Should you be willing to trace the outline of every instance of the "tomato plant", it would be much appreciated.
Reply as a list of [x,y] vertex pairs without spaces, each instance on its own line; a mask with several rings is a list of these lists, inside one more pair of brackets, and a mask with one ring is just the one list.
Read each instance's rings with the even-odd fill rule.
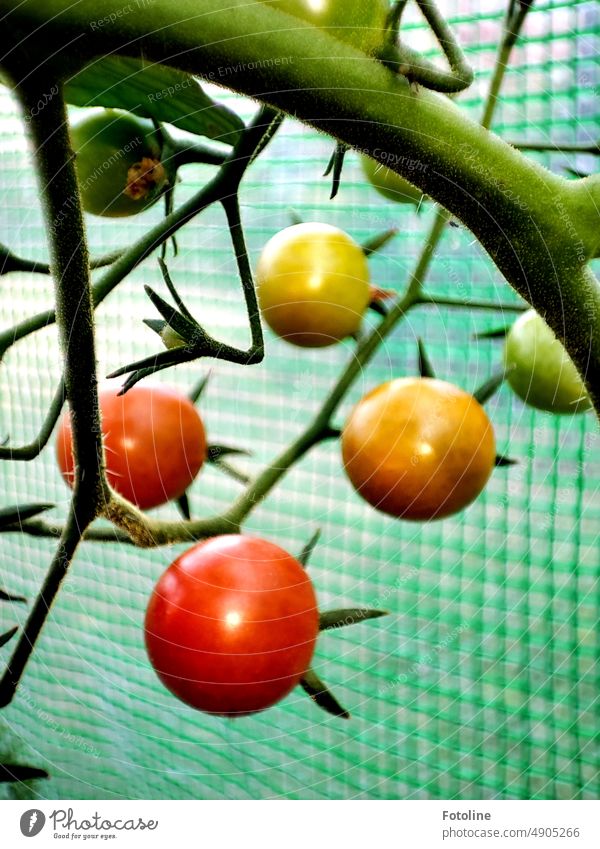
[[118,217],[134,215],[150,207],[157,201],[169,180],[167,172],[160,160],[161,152],[155,128],[151,122],[140,119],[128,113],[111,110],[104,110],[86,117],[71,128],[71,139],[76,155],[76,166],[83,207],[86,211],[99,216]]
[[145,623],[145,639],[149,658],[160,679],[173,694],[196,709],[210,713],[231,716],[248,714],[264,710],[285,697],[300,680],[309,667],[319,629],[319,619],[314,589],[306,572],[298,561],[278,546],[266,540],[238,535],[227,535],[200,542],[176,559],[159,580],[149,601]]
[[365,155],[361,155],[361,163],[363,171],[369,182],[380,194],[389,199],[398,203],[405,203],[419,205],[424,196],[420,189],[414,186],[410,182],[370,157]]
[[458,512],[474,500],[483,489],[494,467],[496,454],[493,428],[484,410],[474,397],[451,384],[432,378],[400,378],[383,384],[366,395],[353,410],[343,430],[342,453],[345,469],[355,489],[375,508],[396,517],[414,520],[441,518]]
[[518,318],[507,335],[504,351],[504,359],[507,370],[507,379],[514,392],[528,405],[546,411],[557,413],[580,413],[590,409],[591,403],[584,385],[572,361],[562,345],[540,315],[535,310],[529,310]]
[[[108,481],[115,490],[142,509],[149,509],[181,496],[196,477],[206,457],[206,438],[202,421],[196,409],[186,396],[169,387],[145,383],[135,386],[124,395],[118,395],[119,388],[109,387],[100,392],[99,397]],[[59,426],[56,447],[59,467],[67,483],[73,484],[75,474],[72,447],[71,419],[68,413],[63,416]]]
[[347,234],[338,228],[322,223],[303,223],[286,228],[275,235],[262,250],[257,269],[258,295],[263,316],[268,325],[281,337],[293,344],[303,347],[322,347],[334,344],[357,331],[370,300],[369,268],[363,249]]
[[314,25],[327,30],[336,37],[351,44],[367,53],[375,53],[383,42],[389,5],[385,0],[316,0],[263,0],[263,1],[287,13],[303,19]]

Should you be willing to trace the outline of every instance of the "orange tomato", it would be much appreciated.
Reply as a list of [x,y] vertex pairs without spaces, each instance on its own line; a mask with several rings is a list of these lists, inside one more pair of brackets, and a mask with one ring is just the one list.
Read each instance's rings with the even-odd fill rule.
[[346,472],[357,492],[376,509],[396,517],[417,520],[440,518],[456,513],[472,502],[483,489],[494,467],[496,452],[494,432],[486,413],[473,396],[451,384],[431,378],[401,378],[383,384],[365,396],[351,413],[342,434],[342,455]]

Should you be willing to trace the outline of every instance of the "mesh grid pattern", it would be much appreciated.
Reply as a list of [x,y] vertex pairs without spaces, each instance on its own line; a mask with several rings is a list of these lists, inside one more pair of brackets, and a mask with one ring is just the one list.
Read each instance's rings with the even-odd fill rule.
[[[498,469],[478,501],[457,517],[426,525],[396,522],[371,510],[354,494],[343,475],[337,445],[327,443],[308,455],[252,515],[245,527],[297,553],[317,526],[323,534],[310,566],[322,608],[381,604],[392,616],[321,636],[314,665],[353,716],[346,724],[319,712],[298,689],[268,714],[231,721],[200,715],[176,701],[160,686],[145,657],[141,627],[147,598],[158,575],[183,547],[146,552],[110,544],[82,545],[14,703],[0,715],[4,743],[52,774],[36,791],[51,798],[597,798],[600,793],[598,707],[600,688],[598,435],[593,415],[557,418],[526,409],[504,387],[489,406],[500,451],[521,460],[517,467]],[[241,201],[252,259],[271,235],[288,224],[289,203],[304,217],[340,225],[359,240],[396,225],[400,236],[371,261],[374,283],[401,290],[433,215],[431,204],[418,215],[386,201],[365,185],[355,156],[349,154],[340,196],[330,204],[328,182],[320,177],[332,144],[290,120],[267,153],[246,176]],[[598,137],[598,6],[592,2],[540,2],[528,21],[525,41],[515,52],[494,127],[506,137],[589,142]],[[269,336],[266,362],[250,369],[218,363],[202,408],[210,439],[251,447],[247,469],[257,470],[301,431],[351,354],[347,344],[316,352],[296,350]],[[471,335],[511,320],[508,314],[428,309],[412,311],[360,377],[339,414],[340,424],[353,401],[382,381],[416,371],[416,338],[422,335],[439,375],[472,390],[490,375],[500,358],[499,342],[473,340]],[[223,215],[212,209],[180,232],[180,256],[169,266],[187,304],[220,339],[239,343],[248,331]],[[36,433],[60,372],[54,327],[11,348],[0,374],[0,433],[21,444]],[[14,106],[2,96],[0,239],[24,255],[42,258],[45,244],[34,183]],[[140,321],[153,314],[141,285],[161,286],[157,267],[148,261],[122,284],[97,312],[101,372],[156,350],[155,337]],[[516,297],[465,229],[447,229],[426,285],[431,294],[514,302]],[[442,5],[456,25],[477,72],[477,82],[460,100],[475,116],[489,82],[504,4],[453,0]],[[0,463],[4,504],[42,498],[55,501],[58,520],[69,502],[49,447],[31,464]],[[2,535],[0,585],[33,598],[52,555],[52,542]],[[51,283],[41,276],[17,275],[4,279],[3,327],[51,302]],[[156,209],[125,224],[89,219],[93,253],[132,243],[160,213]],[[207,468],[191,491],[195,516],[223,510],[238,492],[238,484]],[[550,167],[594,168],[590,158],[532,153]],[[187,167],[179,201],[201,186],[211,169]],[[194,365],[169,372],[168,381],[188,388],[205,368]],[[2,631],[25,616],[23,610],[0,606]],[[416,45],[431,46],[416,15],[407,22]],[[252,104],[227,96],[248,117]]]

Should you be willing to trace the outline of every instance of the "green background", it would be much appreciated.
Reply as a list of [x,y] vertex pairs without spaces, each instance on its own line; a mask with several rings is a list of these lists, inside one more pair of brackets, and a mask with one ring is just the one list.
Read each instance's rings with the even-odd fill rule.
[[[112,544],[82,545],[14,702],[0,714],[4,756],[46,768],[52,777],[31,787],[5,786],[0,793],[55,798],[597,798],[600,793],[598,711],[600,693],[598,431],[593,415],[557,418],[527,409],[504,387],[488,406],[500,451],[520,460],[518,466],[497,470],[483,495],[460,516],[429,524],[402,523],[376,513],[356,496],[344,476],[335,442],[317,448],[291,471],[245,526],[297,553],[318,526],[323,535],[310,567],[322,608],[380,604],[391,616],[321,636],[314,665],[353,716],[348,723],[321,713],[299,689],[267,714],[231,721],[205,716],[177,702],[158,682],[146,658],[142,637],[143,614],[152,585],[182,547],[147,552]],[[419,213],[386,201],[364,184],[354,155],[348,156],[341,193],[330,203],[328,182],[321,177],[332,143],[289,121],[243,182],[242,212],[253,262],[268,237],[289,223],[290,205],[304,218],[338,224],[359,240],[396,225],[400,235],[371,263],[374,283],[400,291],[404,286],[432,218],[432,203]],[[598,4],[591,2],[538,2],[508,76],[494,128],[507,138],[588,143],[599,138]],[[265,364],[250,369],[216,363],[202,409],[210,439],[252,449],[244,468],[255,472],[303,429],[352,353],[352,344],[314,352],[295,349],[269,335]],[[474,390],[500,362],[501,342],[473,339],[474,333],[511,322],[510,313],[418,308],[401,324],[358,380],[339,414],[340,424],[353,402],[378,383],[416,370],[416,338],[422,335],[439,375]],[[171,271],[192,312],[221,339],[243,345],[249,334],[222,212],[213,208],[182,230]],[[54,326],[14,346],[0,367],[0,434],[19,445],[35,436],[61,370]],[[25,142],[14,105],[6,93],[0,99],[0,240],[27,257],[45,257],[44,235]],[[141,288],[145,282],[163,291],[155,261],[150,260],[132,274],[98,311],[100,373],[157,350],[157,339],[140,320],[155,315]],[[429,293],[515,304],[517,299],[467,230],[448,227],[427,282]],[[504,3],[442,2],[454,22],[477,73],[475,85],[459,99],[476,116],[493,67]],[[33,463],[1,463],[2,503],[54,500],[53,520],[65,517],[69,494],[58,475],[51,444]],[[0,587],[34,598],[55,547],[49,540],[0,536]],[[51,301],[51,282],[40,275],[1,277],[3,329]],[[88,220],[94,253],[131,244],[161,212],[156,208],[135,221]],[[192,489],[192,511],[197,517],[223,510],[240,486],[209,467]],[[212,169],[193,165],[184,170],[177,200],[182,200],[206,181]],[[595,161],[556,153],[537,157],[558,172],[566,165],[591,171]],[[167,380],[186,389],[209,367],[198,363],[169,372]],[[23,620],[27,610],[0,604],[0,632]],[[416,14],[409,17],[412,43],[428,51],[432,45]],[[254,104],[219,93],[249,118]],[[9,645],[0,651],[0,662],[8,660]],[[155,515],[176,516],[170,506]]]

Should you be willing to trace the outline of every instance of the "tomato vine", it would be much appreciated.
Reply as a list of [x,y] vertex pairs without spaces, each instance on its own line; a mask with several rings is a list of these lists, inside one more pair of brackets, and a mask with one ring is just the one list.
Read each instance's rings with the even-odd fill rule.
[[[21,37],[21,48],[8,51],[4,61],[27,117],[45,210],[57,309],[35,315],[0,336],[0,351],[56,320],[64,352],[64,377],[37,440],[20,449],[0,446],[0,457],[29,460],[45,445],[67,396],[72,412],[77,471],[72,504],[65,527],[54,527],[35,517],[0,529],[60,537],[56,553],[0,685],[0,706],[11,701],[52,603],[81,539],[122,540],[148,547],[239,532],[246,517],[301,457],[320,442],[340,436],[333,418],[346,393],[387,336],[411,309],[438,303],[423,290],[435,249],[453,214],[470,227],[514,287],[543,313],[586,377],[590,394],[600,410],[600,291],[586,261],[599,254],[597,203],[600,198],[600,181],[593,177],[573,185],[546,171],[488,132],[508,58],[530,4],[511,4],[481,127],[464,117],[450,100],[428,89],[448,90],[449,80],[464,88],[469,76],[433,3],[420,3],[437,36],[445,41],[452,74],[441,77],[407,51],[374,59],[307,23],[290,31],[283,28],[281,13],[267,5],[230,0],[236,14],[216,14],[215,5],[204,0],[183,0],[175,9],[169,0],[156,0],[156,13],[167,23],[158,35],[137,18],[119,27],[119,20],[77,42],[82,22],[89,19],[93,5],[86,1],[67,8],[57,0],[27,0],[19,5],[0,0],[0,9],[11,15],[10,40]],[[187,343],[121,368],[115,374],[129,374],[126,388],[159,369],[209,356],[246,364],[261,361],[262,331],[236,195],[244,172],[275,133],[284,112],[292,113],[349,146],[365,148],[365,137],[373,157],[387,166],[386,151],[401,151],[393,170],[441,204],[416,267],[402,293],[372,333],[360,341],[350,361],[313,420],[289,447],[257,475],[223,515],[179,522],[152,521],[108,486],[102,456],[92,313],[125,276],[210,204],[221,203],[226,212],[253,338],[247,351],[223,345],[208,335],[174,294],[176,308],[159,298],[151,298],[165,320]],[[41,32],[54,49],[76,38],[70,57],[76,72],[97,53],[121,52],[139,42],[148,58],[208,77],[222,62],[241,65],[277,54],[302,57],[304,61],[265,67],[252,74],[231,73],[229,85],[266,103],[243,132],[213,179],[185,205],[171,212],[135,245],[111,259],[101,278],[93,285],[61,83],[64,72],[46,52]],[[32,49],[41,67],[26,80],[22,71]],[[93,3],[94,18],[115,11],[112,0]],[[114,523],[117,530],[103,531],[89,526],[100,515]],[[573,312],[573,321],[565,328],[561,319],[565,305]],[[583,247],[585,263],[573,251],[575,236]],[[424,166],[414,172],[405,162],[412,157]],[[181,163],[197,154],[178,149]],[[181,317],[194,327],[188,339]],[[321,81],[329,76],[332,82],[325,91]],[[319,680],[305,683],[314,692]],[[190,10],[185,29],[180,22]],[[494,217],[482,213],[493,207]]]

